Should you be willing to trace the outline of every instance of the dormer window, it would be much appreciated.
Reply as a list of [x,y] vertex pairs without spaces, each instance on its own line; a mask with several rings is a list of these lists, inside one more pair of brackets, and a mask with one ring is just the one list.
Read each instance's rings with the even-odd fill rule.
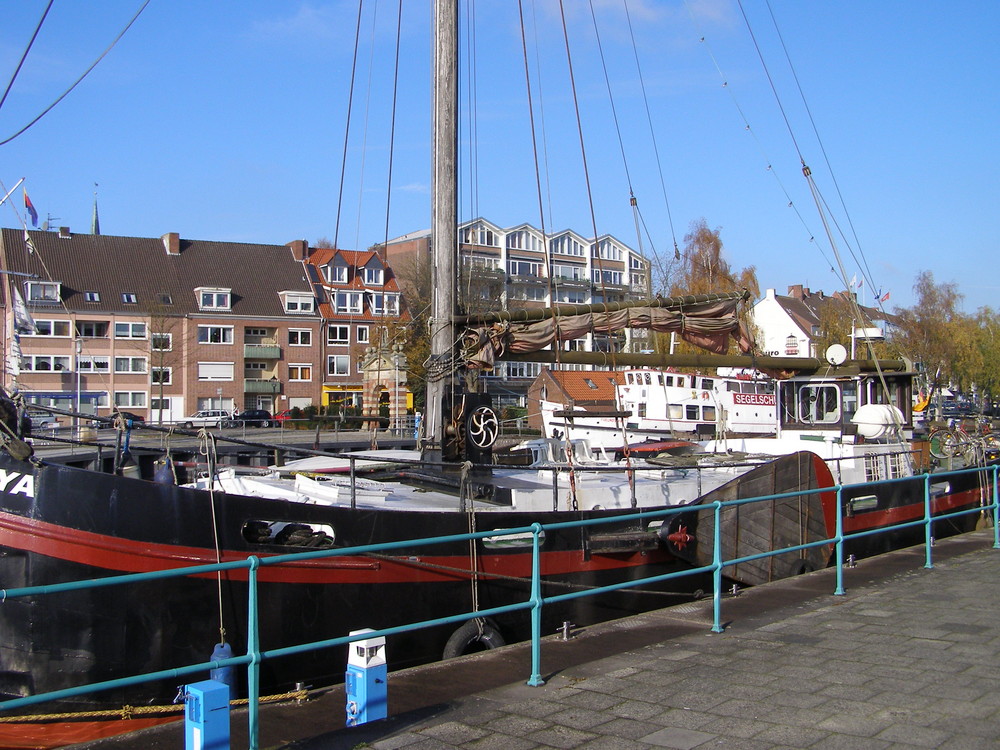
[[285,293],[282,295],[284,300],[284,308],[286,313],[295,314],[308,314],[314,312],[314,299],[311,295],[291,293]]
[[98,303],[100,302],[100,294],[95,291],[85,291],[84,296],[85,302]]
[[382,266],[367,266],[363,269],[364,281],[365,285],[370,286],[382,286],[384,273]]
[[135,293],[123,292],[122,295],[122,302],[126,304],[137,304],[137,297]]
[[195,291],[198,296],[200,310],[225,310],[227,311],[231,309],[231,290],[220,288],[197,288]]
[[30,281],[26,283],[28,303],[57,303],[60,299],[60,283],[56,282],[44,282]]
[[346,284],[348,281],[348,269],[346,265],[335,263],[327,266],[328,280],[330,284]]

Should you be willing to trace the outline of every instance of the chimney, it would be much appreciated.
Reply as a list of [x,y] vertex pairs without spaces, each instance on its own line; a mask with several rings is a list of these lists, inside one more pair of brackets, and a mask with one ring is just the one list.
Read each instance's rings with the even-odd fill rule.
[[180,255],[179,238],[179,233],[173,232],[169,232],[161,236],[167,255]]
[[792,285],[788,287],[788,296],[797,299],[802,299],[808,294],[808,290],[804,290],[802,285]]
[[61,226],[59,228],[59,232],[58,236],[62,239],[67,239],[71,238],[71,235],[69,227]]
[[308,243],[306,240],[295,240],[285,244],[290,248],[294,259],[298,261],[305,261],[310,255],[310,251]]

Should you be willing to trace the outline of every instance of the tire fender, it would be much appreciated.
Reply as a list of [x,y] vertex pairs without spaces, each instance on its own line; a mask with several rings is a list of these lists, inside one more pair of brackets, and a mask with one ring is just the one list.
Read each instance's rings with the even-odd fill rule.
[[450,636],[443,650],[442,659],[450,659],[470,652],[470,648],[477,643],[482,649],[489,650],[500,647],[506,644],[498,629],[488,620],[479,620],[473,619],[465,623]]

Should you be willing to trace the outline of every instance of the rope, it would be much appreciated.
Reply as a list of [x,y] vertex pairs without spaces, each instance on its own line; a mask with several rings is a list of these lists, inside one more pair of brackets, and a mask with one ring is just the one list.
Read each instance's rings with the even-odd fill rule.
[[[186,707],[182,704],[152,706],[138,706],[124,705],[120,708],[78,712],[8,716],[0,717],[0,723],[49,722],[68,719],[77,720],[92,718],[118,718],[122,720],[127,720],[146,715],[166,714],[183,712]],[[258,703],[272,703],[289,700],[302,701],[308,699],[308,690],[297,690],[284,693],[258,697]],[[249,699],[243,698],[230,700],[230,706],[242,706],[249,705]]]
[[[199,452],[206,457],[209,469],[209,494],[213,537],[216,559],[216,563],[222,563],[221,548],[219,537],[219,526],[216,513],[215,486],[217,463],[217,446],[214,434],[210,433],[207,428],[200,428],[199,433]],[[217,580],[217,587],[219,622],[220,643],[226,644],[223,611],[222,570],[216,572]]]

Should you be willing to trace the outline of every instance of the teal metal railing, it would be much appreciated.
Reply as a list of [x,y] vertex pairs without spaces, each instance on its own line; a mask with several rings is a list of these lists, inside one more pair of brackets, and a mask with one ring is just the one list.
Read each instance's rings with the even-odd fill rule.
[[[106,690],[195,675],[203,676],[209,670],[227,667],[246,667],[249,703],[248,722],[250,750],[258,750],[260,663],[270,659],[344,645],[356,640],[384,636],[529,609],[531,620],[531,672],[527,684],[535,686],[545,683],[541,675],[541,615],[544,605],[712,572],[713,579],[713,632],[723,632],[721,611],[723,590],[722,571],[730,566],[829,544],[835,545],[836,588],[833,595],[843,595],[844,544],[851,539],[923,526],[926,551],[924,568],[933,568],[933,523],[970,514],[991,512],[993,519],[993,548],[1000,549],[1000,526],[997,522],[999,465],[873,482],[877,485],[920,480],[924,489],[924,513],[922,518],[845,535],[843,525],[843,492],[849,485],[702,504],[697,509],[714,513],[713,562],[707,565],[547,597],[542,595],[541,542],[546,531],[592,526],[635,520],[654,520],[692,511],[694,505],[642,511],[633,514],[549,524],[533,524],[528,526],[352,547],[262,557],[250,556],[245,560],[23,588],[0,590],[0,603],[21,597],[50,595],[64,592],[244,569],[248,571],[247,605],[248,617],[247,654],[100,682],[0,702],[0,713]],[[397,549],[526,534],[532,536],[532,558],[529,597],[522,602],[411,623],[394,627],[267,650],[260,649],[258,598],[258,569],[315,559],[387,552]],[[836,533],[831,537],[732,559],[722,559],[721,514],[724,509],[751,503],[796,498],[821,491],[837,493]],[[932,515],[931,479],[938,483],[965,474],[980,474],[983,492],[980,506]]]

